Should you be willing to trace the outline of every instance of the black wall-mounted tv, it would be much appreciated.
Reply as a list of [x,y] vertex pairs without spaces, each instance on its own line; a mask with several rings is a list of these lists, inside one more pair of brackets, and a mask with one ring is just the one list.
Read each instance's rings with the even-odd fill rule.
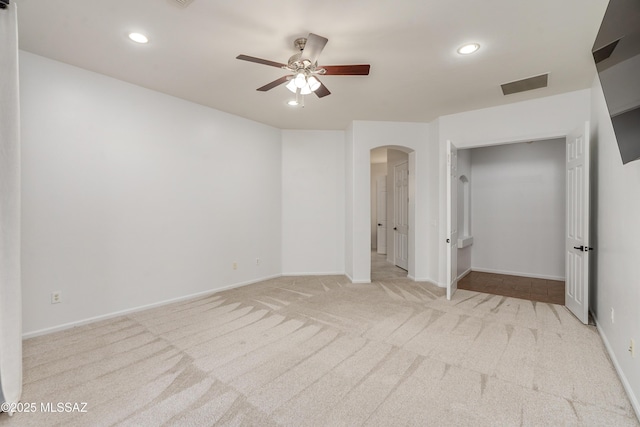
[[620,151],[623,164],[640,159],[640,0],[610,0],[599,31],[594,44],[592,52]]

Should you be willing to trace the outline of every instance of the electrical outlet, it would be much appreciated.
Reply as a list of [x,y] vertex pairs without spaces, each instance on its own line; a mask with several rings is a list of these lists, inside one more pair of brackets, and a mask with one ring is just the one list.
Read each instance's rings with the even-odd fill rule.
[[61,291],[55,291],[51,293],[51,304],[54,304],[61,303]]
[[256,258],[256,264],[258,267],[261,263],[261,262],[260,258]]
[[237,262],[233,262],[232,266],[233,270],[237,270]]
[[611,307],[611,312],[610,314],[611,318],[611,322],[612,324],[615,323],[614,313],[614,309],[612,308]]
[[629,351],[632,357],[635,358],[635,343],[633,339],[630,339]]

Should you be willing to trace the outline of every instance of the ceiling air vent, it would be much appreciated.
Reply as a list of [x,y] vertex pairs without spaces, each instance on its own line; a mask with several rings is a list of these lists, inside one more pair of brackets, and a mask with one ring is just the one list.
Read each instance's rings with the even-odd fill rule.
[[501,85],[502,89],[504,95],[508,95],[521,92],[542,88],[547,87],[548,83],[548,73],[504,84]]
[[185,8],[193,2],[193,0],[170,0],[170,2],[179,6],[183,8]]
[[610,57],[617,46],[619,39],[593,52],[594,60],[596,64]]

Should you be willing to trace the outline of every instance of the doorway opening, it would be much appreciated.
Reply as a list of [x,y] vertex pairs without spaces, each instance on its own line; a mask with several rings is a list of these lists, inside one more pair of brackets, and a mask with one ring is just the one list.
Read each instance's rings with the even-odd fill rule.
[[387,261],[386,254],[379,254],[375,251],[371,251],[371,282],[380,281],[402,279],[408,279],[407,271]]
[[566,170],[565,138],[506,144],[457,150],[458,193],[457,198],[457,268],[458,288],[537,301],[564,305],[565,256]]
[[409,263],[411,246],[410,241],[414,241],[413,231],[409,225],[411,212],[410,208],[413,191],[412,174],[410,168],[409,153],[413,151],[404,147],[392,146],[383,146],[371,150],[370,160],[371,206],[370,216],[371,220],[371,279],[382,278],[408,277],[410,268]]

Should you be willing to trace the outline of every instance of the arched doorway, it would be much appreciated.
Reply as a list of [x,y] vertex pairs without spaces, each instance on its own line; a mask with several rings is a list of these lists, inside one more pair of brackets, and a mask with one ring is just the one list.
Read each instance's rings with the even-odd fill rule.
[[[436,199],[439,190],[437,181],[428,179],[429,172],[438,167],[438,145],[428,144],[429,126],[425,123],[410,123],[355,121],[347,130],[345,140],[345,214],[345,273],[353,283],[369,283],[371,263],[371,150],[380,147],[389,147],[408,153],[408,197],[409,201],[408,216],[409,221],[408,244],[408,278],[417,281],[432,281],[439,261],[435,240],[438,229],[438,206],[428,202]],[[403,141],[396,145],[393,141]]]
[[413,171],[409,164],[409,156],[414,151],[406,147],[389,145],[370,149],[370,198],[371,264],[370,271],[372,280],[377,280],[413,276],[409,271],[409,259],[412,259],[413,251],[410,243],[415,241],[415,227],[410,226],[410,218],[414,218],[413,208],[416,203],[410,203],[415,194],[415,181]]

